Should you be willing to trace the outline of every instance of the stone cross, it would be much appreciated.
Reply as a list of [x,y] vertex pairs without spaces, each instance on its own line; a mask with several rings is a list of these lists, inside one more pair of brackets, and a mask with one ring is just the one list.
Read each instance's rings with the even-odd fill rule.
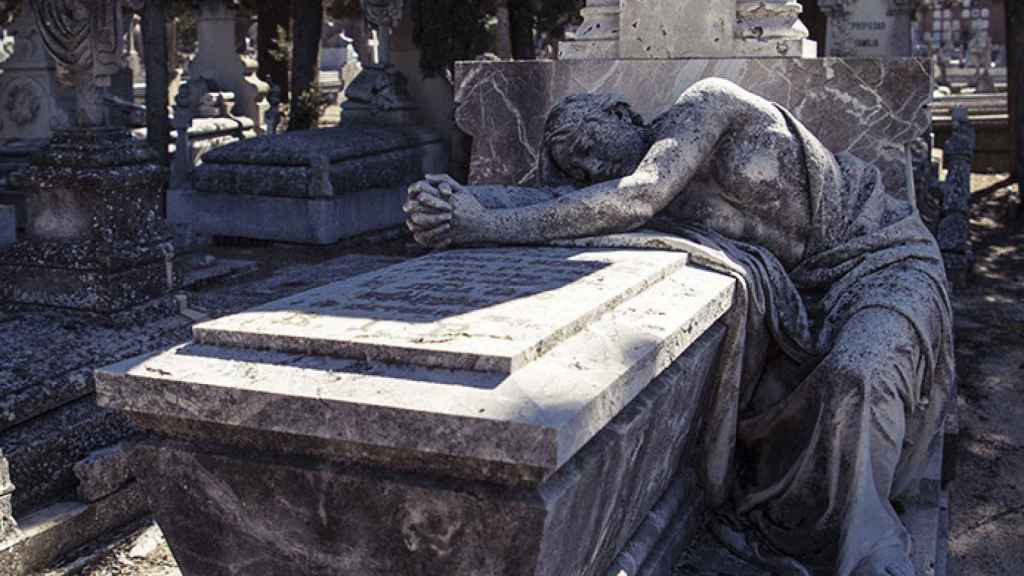
[[367,21],[378,30],[379,40],[377,59],[377,63],[383,66],[390,65],[390,36],[393,29],[397,27],[402,17],[404,6],[404,0],[362,0],[363,13]]
[[191,92],[190,84],[186,82],[181,84],[175,99],[173,123],[176,132],[175,151],[171,164],[170,177],[170,189],[177,189],[187,186],[193,167],[192,153],[189,132],[192,125]]
[[369,117],[381,122],[398,124],[415,122],[416,105],[407,89],[407,80],[391,62],[390,49],[390,33],[399,23],[403,15],[404,0],[361,0],[366,22],[376,29],[379,39],[375,63],[365,65],[346,90],[346,101],[343,107],[343,118],[354,119]]

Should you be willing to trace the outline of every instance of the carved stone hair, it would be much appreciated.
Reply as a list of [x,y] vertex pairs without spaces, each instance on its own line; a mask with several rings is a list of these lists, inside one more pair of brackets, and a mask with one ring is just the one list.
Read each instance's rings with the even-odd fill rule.
[[545,124],[544,134],[537,172],[539,184],[543,186],[556,186],[575,183],[573,179],[559,167],[552,154],[555,146],[569,144],[569,149],[581,138],[586,136],[586,131],[582,130],[589,121],[606,121],[610,112],[627,118],[635,125],[643,125],[643,118],[632,110],[628,104],[617,97],[609,94],[577,94],[566,97],[549,112]]

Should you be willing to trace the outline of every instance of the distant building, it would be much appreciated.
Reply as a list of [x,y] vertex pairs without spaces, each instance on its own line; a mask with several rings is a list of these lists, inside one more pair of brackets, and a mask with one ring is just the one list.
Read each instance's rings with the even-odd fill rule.
[[925,44],[930,39],[933,45],[952,46],[961,49],[966,48],[977,33],[987,32],[991,39],[994,48],[1003,54],[1006,43],[1006,21],[1005,6],[1002,0],[924,0],[919,7],[917,25],[920,41]]

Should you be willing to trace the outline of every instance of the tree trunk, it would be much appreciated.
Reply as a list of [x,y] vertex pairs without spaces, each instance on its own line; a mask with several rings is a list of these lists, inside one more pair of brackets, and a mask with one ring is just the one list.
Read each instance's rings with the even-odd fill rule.
[[158,152],[161,162],[165,164],[169,162],[168,149],[170,138],[170,124],[168,115],[169,85],[170,79],[167,27],[168,19],[165,0],[148,0],[143,6],[141,25],[142,30],[144,67],[147,87],[145,95],[147,128],[147,143]]
[[323,20],[323,9],[322,0],[300,0],[292,3],[292,19],[293,23],[292,38],[292,88],[288,126],[288,131],[315,128],[319,119],[319,101],[320,97],[318,84],[319,58]]
[[290,30],[290,0],[277,0],[262,3],[258,15],[258,35],[257,40],[258,70],[257,74],[259,78],[279,88],[282,101],[286,101],[290,98],[289,61],[275,58],[272,53],[278,51],[277,41],[279,29],[283,30],[287,36]]
[[509,5],[512,0],[496,0],[496,11],[495,50],[498,57],[503,60],[507,60],[512,58],[511,36],[510,29]]
[[535,26],[535,15],[530,0],[508,0],[510,33],[512,57],[518,60],[536,59],[536,55],[534,34]]

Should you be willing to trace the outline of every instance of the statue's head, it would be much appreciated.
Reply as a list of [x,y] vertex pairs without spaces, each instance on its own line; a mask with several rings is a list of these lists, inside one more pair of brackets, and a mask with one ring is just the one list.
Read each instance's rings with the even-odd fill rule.
[[626,103],[610,95],[598,94],[580,94],[567,97],[552,109],[546,121],[539,177],[543,184],[556,184],[568,182],[583,185],[624,177],[634,171],[651,146],[650,130],[639,115]]

